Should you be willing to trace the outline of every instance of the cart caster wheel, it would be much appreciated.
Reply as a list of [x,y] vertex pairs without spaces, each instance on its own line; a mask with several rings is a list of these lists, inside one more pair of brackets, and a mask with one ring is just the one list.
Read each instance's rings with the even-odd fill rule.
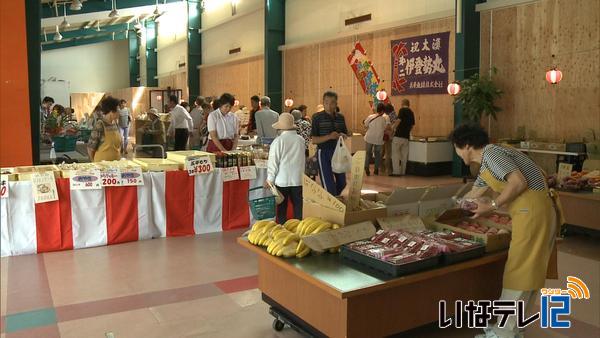
[[275,319],[272,325],[274,330],[277,331],[282,331],[284,329],[285,323],[277,319]]

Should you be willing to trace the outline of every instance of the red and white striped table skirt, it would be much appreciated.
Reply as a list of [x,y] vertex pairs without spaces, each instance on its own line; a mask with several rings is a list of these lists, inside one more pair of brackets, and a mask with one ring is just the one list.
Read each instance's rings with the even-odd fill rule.
[[70,190],[69,179],[56,179],[59,201],[34,204],[31,181],[9,182],[9,198],[0,201],[1,233],[0,247],[2,256],[29,254],[116,244],[159,237],[186,236],[248,227],[254,222],[247,201],[249,188],[262,185],[266,177],[266,169],[257,169],[257,180],[222,182],[221,172],[217,170],[209,174],[189,177],[186,171],[179,171],[143,174],[144,185],[136,187],[109,187],[99,190]]

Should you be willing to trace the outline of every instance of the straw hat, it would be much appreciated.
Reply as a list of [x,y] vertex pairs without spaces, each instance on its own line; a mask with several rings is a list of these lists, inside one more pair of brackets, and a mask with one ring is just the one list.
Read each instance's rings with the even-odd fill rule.
[[155,108],[151,108],[148,113],[149,114],[151,114],[157,117],[159,117],[158,112],[159,111]]
[[280,130],[294,130],[297,128],[294,124],[294,117],[289,113],[282,113],[279,117],[279,118],[278,122],[272,125],[273,128]]

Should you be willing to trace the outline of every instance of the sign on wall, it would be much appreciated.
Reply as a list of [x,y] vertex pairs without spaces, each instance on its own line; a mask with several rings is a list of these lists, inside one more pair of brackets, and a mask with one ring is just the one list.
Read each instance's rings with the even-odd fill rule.
[[392,81],[392,95],[427,94],[442,94],[446,92],[446,88],[448,84],[448,60],[449,40],[450,32],[432,34],[391,41]]

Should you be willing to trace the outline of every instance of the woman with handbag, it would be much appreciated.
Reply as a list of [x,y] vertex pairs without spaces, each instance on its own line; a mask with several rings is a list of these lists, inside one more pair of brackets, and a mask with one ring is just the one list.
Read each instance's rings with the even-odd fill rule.
[[273,189],[273,185],[283,196],[283,201],[277,205],[277,220],[281,225],[287,221],[287,213],[288,201],[291,200],[293,206],[295,219],[302,219],[302,178],[304,173],[305,163],[305,146],[304,139],[297,134],[293,116],[289,113],[284,113],[279,116],[278,122],[271,126],[278,130],[279,136],[274,139],[270,146],[268,163],[267,178],[264,185],[265,189]]
[[370,176],[370,162],[374,152],[375,158],[375,163],[374,174],[379,176],[379,169],[381,165],[382,157],[382,148],[385,142],[384,137],[386,131],[390,125],[388,116],[384,114],[385,108],[385,104],[379,103],[376,108],[376,113],[369,115],[364,122],[364,124],[366,131],[364,138],[366,145],[365,170],[367,176]]
[[88,154],[92,162],[109,161],[119,160],[121,158],[122,140],[118,125],[116,123],[119,117],[118,108],[120,102],[118,99],[108,96],[101,101],[99,105],[102,113],[102,118],[96,121],[87,145]]

